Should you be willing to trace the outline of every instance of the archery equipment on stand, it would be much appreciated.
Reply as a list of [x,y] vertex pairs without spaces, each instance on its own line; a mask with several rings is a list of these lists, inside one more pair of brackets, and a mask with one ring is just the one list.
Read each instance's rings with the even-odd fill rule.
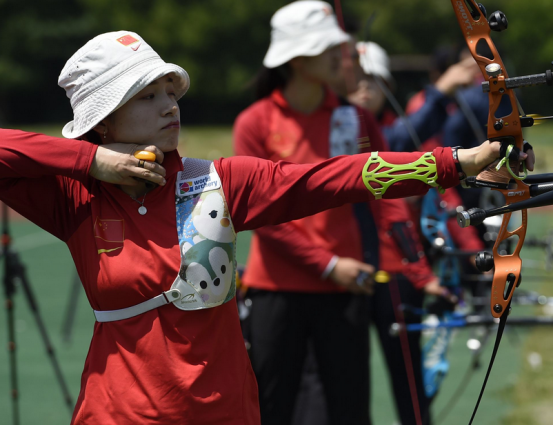
[[[459,396],[463,393],[472,375],[480,366],[480,358],[487,341],[497,324],[498,320],[483,314],[479,308],[489,304],[489,298],[472,295],[467,305],[461,295],[461,290],[456,291],[461,302],[455,309],[439,311],[430,307],[420,314],[430,314],[422,324],[409,324],[405,327],[407,332],[423,332],[429,336],[422,350],[422,362],[424,385],[428,398],[434,398],[449,370],[449,363],[447,353],[453,333],[456,328],[472,328],[472,333],[466,344],[472,353],[470,362],[462,380],[435,419],[439,425],[459,400]],[[456,210],[448,210],[447,205],[440,197],[436,190],[432,189],[422,198],[421,221],[422,233],[432,246],[432,257],[437,258],[438,274],[443,285],[459,290],[463,280],[474,282],[480,281],[490,283],[490,278],[483,275],[473,275],[469,276],[461,274],[459,260],[478,253],[455,249],[447,227],[447,221],[456,216]],[[534,292],[526,292],[518,289],[512,300],[512,304],[527,305],[552,306],[552,299]],[[552,316],[539,317],[516,318],[509,324],[523,326],[552,325]],[[548,242],[540,240],[534,244],[549,251]],[[393,324],[390,331],[394,335],[398,334],[401,324]],[[478,309],[467,315],[468,305]]]
[[4,275],[3,279],[8,317],[7,323],[8,327],[8,345],[10,356],[10,378],[12,405],[13,424],[19,424],[19,393],[17,377],[16,348],[14,318],[14,297],[18,283],[23,287],[24,293],[41,335],[45,348],[53,367],[58,382],[61,388],[64,400],[70,413],[72,413],[74,407],[70,393],[58,362],[55,353],[39,311],[38,305],[27,277],[25,267],[22,263],[17,253],[11,246],[11,237],[9,232],[8,209],[6,205],[2,203],[2,257],[4,261]]
[[[422,200],[420,224],[422,233],[431,246],[431,250],[437,259],[438,275],[442,286],[449,289],[451,293],[455,295],[459,303],[463,302],[461,288],[459,257],[452,255],[456,249],[447,227],[447,221],[453,215],[448,211],[446,202],[440,199],[439,192],[431,188]],[[452,335],[452,330],[447,328],[436,328],[422,348],[422,363],[424,387],[427,397],[431,399],[436,395],[442,382],[449,370],[450,364],[446,356]],[[434,321],[450,321],[456,314],[454,304],[442,302],[438,302],[426,310],[433,314]],[[462,252],[462,256],[468,256],[472,253]],[[413,325],[423,325],[421,324],[409,324]]]
[[[489,97],[489,112],[487,128],[487,136],[490,141],[499,141],[502,145],[503,159],[497,164],[493,164],[474,179],[466,181],[469,187],[489,187],[501,192],[506,200],[506,207],[488,212],[459,212],[459,222],[464,225],[483,219],[489,214],[504,214],[501,227],[491,255],[480,255],[482,267],[495,266],[491,294],[491,312],[493,317],[500,319],[494,348],[482,388],[470,421],[472,424],[484,392],[500,342],[509,312],[514,291],[521,281],[521,260],[519,254],[524,242],[527,225],[527,209],[539,205],[552,204],[552,192],[545,192],[532,198],[531,186],[524,182],[527,172],[523,164],[524,176],[519,176],[518,152],[525,150],[522,128],[533,125],[534,119],[523,112],[514,92],[514,88],[534,84],[545,84],[552,85],[552,72],[546,71],[542,77],[532,76],[509,78],[504,64],[490,36],[491,30],[502,31],[508,28],[508,20],[502,11],[496,11],[487,19],[485,7],[474,0],[451,0],[458,22],[466,40],[469,50],[476,61],[485,79],[484,87]],[[513,253],[499,253],[499,244],[511,237],[518,237],[518,241]],[[500,102],[504,97],[508,97],[511,105],[511,112],[507,115],[500,117],[496,115]],[[512,212],[521,209],[521,226],[511,232],[508,227]]]
[[[403,326],[398,323],[391,324],[390,333],[394,335],[398,334],[403,329],[407,332],[418,332],[426,330],[462,328],[474,326],[480,326],[484,325],[491,326],[495,326],[500,324],[501,319],[483,315],[456,315],[450,320],[433,324],[407,324]],[[553,326],[553,316],[530,316],[528,317],[516,317],[510,321],[510,326],[535,326],[539,325],[546,326]]]

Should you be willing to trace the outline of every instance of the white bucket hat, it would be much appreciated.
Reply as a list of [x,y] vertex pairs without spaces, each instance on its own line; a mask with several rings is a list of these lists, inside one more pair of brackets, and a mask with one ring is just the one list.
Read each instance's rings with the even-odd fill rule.
[[118,31],[99,35],[88,42],[69,59],[60,74],[57,84],[65,90],[73,109],[74,119],[65,125],[62,131],[63,136],[67,138],[76,138],[83,135],[93,128],[106,117],[125,103],[150,83],[163,76],[172,73],[176,76],[174,80],[176,99],[181,98],[187,91],[190,83],[188,74],[184,69],[176,65],[164,62],[160,57],[138,34],[127,31]]
[[317,56],[329,48],[349,40],[350,36],[341,29],[330,5],[322,1],[309,0],[305,1],[297,1],[281,8],[274,14],[271,20],[271,42],[263,62],[264,67],[275,68],[296,57],[303,56]]
[[373,42],[359,42],[355,45],[359,55],[360,64],[366,75],[378,75],[390,84],[394,84],[394,80],[390,72],[390,62],[387,52],[380,46]]

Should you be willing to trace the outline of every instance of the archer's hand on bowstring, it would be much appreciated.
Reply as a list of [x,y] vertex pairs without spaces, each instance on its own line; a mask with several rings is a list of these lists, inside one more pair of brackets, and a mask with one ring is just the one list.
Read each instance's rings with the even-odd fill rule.
[[[374,282],[372,277],[376,269],[371,265],[364,263],[352,258],[340,257],[328,277],[339,286],[352,293],[357,294],[372,294]],[[368,277],[359,282],[358,277],[365,272]]]
[[[122,185],[136,186],[141,184],[140,179],[152,182],[158,185],[165,185],[165,179],[166,171],[160,164],[163,162],[164,156],[163,152],[155,146],[151,145],[143,145],[119,143],[103,145],[98,148],[91,166],[89,174],[93,177],[104,182]],[[150,161],[143,161],[141,164],[134,154],[137,151],[148,151],[156,154],[156,162]]]
[[[490,165],[498,161],[501,156],[501,146],[500,142],[491,142],[487,140],[479,146],[469,149],[458,149],[458,158],[463,171],[465,172],[467,176],[476,176],[482,171]],[[526,162],[524,163],[529,171],[534,171],[535,155],[532,149],[530,149],[525,153],[521,151],[519,153],[519,159],[520,163]]]

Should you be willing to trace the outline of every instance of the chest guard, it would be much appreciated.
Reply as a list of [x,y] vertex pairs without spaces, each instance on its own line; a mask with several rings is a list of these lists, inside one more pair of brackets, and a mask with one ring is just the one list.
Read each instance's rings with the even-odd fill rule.
[[180,297],[172,302],[180,310],[194,310],[210,308],[231,301],[235,295],[236,262],[235,258],[236,246],[236,234],[233,227],[219,177],[212,162],[207,160],[182,158],[184,171],[179,172],[176,183],[175,196],[176,219],[181,261],[179,273],[171,287],[179,290]]
[[343,105],[334,109],[331,117],[329,139],[329,150],[330,158],[342,155],[351,155],[359,153],[358,143],[358,139],[360,132],[360,123],[357,110],[354,106],[348,105]]

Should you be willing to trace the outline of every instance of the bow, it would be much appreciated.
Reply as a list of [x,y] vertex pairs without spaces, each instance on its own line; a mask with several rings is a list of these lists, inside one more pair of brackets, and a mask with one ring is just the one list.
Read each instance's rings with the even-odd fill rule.
[[[435,189],[431,189],[422,199],[421,217],[420,219],[421,231],[424,236],[439,255],[437,262],[438,274],[442,286],[449,288],[459,299],[461,294],[461,273],[458,257],[447,254],[456,248],[447,227],[447,222],[450,216],[445,204],[441,199],[439,193]],[[428,398],[434,398],[442,382],[449,370],[450,364],[446,356],[449,347],[452,334],[452,330],[448,328],[437,328],[433,328],[433,333],[422,349],[422,358],[423,380],[425,391]],[[438,317],[441,322],[448,322],[456,316],[452,306],[449,304],[438,311]]]
[[[493,12],[487,20],[485,7],[474,0],[451,0],[459,24],[466,39],[467,45],[478,65],[484,77],[483,89],[489,95],[489,110],[487,136],[489,140],[501,142],[504,158],[496,165],[492,165],[475,178],[467,182],[468,186],[479,187],[489,187],[501,192],[506,200],[506,206],[488,211],[473,209],[458,214],[458,222],[464,227],[484,219],[487,215],[504,214],[501,226],[492,253],[479,253],[477,260],[483,271],[495,267],[491,292],[491,312],[494,318],[500,318],[496,341],[487,373],[470,422],[472,424],[481,399],[493,364],[510,308],[514,291],[521,281],[521,263],[520,253],[525,237],[527,226],[527,209],[541,205],[552,204],[552,184],[544,191],[524,181],[527,175],[523,166],[524,176],[519,176],[518,151],[524,150],[525,143],[521,128],[533,125],[534,118],[524,114],[514,92],[514,88],[537,84],[552,84],[552,75],[551,71],[531,76],[509,78],[504,64],[490,36],[491,30],[502,31],[508,28],[506,16],[500,11]],[[518,237],[517,245],[511,254],[501,253],[498,248],[503,242],[512,237]],[[508,228],[512,212],[521,210],[521,225],[511,232]],[[501,101],[506,97],[510,100],[511,112],[507,115],[500,117],[496,115]]]

